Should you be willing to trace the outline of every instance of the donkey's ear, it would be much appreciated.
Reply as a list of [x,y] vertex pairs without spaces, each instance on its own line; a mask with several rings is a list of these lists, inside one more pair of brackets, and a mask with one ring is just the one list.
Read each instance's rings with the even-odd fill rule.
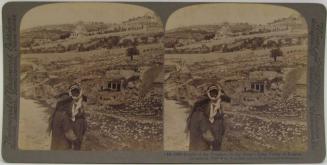
[[85,102],[87,102],[87,96],[83,95],[82,96],[82,100]]
[[231,102],[231,98],[228,96],[224,94],[225,95],[221,95],[221,99],[222,101],[230,103]]

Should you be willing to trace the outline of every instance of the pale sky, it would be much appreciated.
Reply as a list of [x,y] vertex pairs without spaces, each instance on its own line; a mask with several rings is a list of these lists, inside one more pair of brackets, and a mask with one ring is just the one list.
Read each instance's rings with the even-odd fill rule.
[[107,23],[119,23],[133,17],[142,16],[147,13],[152,11],[146,8],[140,6],[134,5],[114,3],[55,3],[53,4],[48,4],[36,7],[27,12],[24,16],[21,22],[21,29],[24,29],[37,26],[70,23],[75,23],[79,21],[99,21]]
[[279,18],[286,17],[294,14],[298,15],[299,13],[292,9],[280,6],[265,4],[240,4],[234,3],[226,4],[220,3],[222,4],[216,3],[218,4],[207,4],[195,5],[179,9],[170,16],[167,21],[166,28],[168,30],[180,27],[194,25],[209,24],[213,24],[225,22],[235,23],[236,22],[244,22],[258,24],[265,24]]

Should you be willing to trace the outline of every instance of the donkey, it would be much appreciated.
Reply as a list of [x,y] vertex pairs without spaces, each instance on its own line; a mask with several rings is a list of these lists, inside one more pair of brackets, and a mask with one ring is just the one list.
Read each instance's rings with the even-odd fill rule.
[[206,93],[203,98],[195,102],[191,112],[187,119],[187,126],[186,131],[189,132],[190,137],[189,150],[201,151],[208,150],[220,150],[223,138],[225,131],[224,118],[224,114],[221,107],[221,102],[231,102],[231,97],[227,96],[220,86],[212,85],[207,88]]

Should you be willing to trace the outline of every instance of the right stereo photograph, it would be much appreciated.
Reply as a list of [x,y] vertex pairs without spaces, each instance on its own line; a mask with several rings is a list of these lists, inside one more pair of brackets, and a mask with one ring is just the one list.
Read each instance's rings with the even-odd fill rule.
[[307,99],[308,28],[304,17],[298,12],[292,9],[276,5],[264,4],[244,4],[231,3],[227,4],[202,4],[189,6],[176,10],[168,19],[165,26],[165,37],[164,42],[165,52],[164,63],[165,67],[164,86],[164,151],[218,151],[281,152],[306,152],[308,148]]

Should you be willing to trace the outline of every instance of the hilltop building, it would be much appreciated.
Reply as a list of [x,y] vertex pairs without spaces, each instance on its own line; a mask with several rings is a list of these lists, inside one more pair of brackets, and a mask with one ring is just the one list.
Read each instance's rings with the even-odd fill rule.
[[217,31],[216,32],[214,39],[219,39],[228,37],[233,35],[232,32],[230,25],[228,23],[224,23],[221,28]]
[[146,32],[153,31],[157,32],[162,30],[162,26],[160,18],[153,13],[152,12],[148,12],[150,13],[146,13],[144,16],[136,17],[135,17],[123,22],[119,27],[122,31],[144,31]]
[[70,38],[75,38],[73,39],[78,38],[82,38],[88,35],[88,33],[85,26],[83,22],[81,22],[81,21],[77,23],[75,28],[73,32],[71,33]]

